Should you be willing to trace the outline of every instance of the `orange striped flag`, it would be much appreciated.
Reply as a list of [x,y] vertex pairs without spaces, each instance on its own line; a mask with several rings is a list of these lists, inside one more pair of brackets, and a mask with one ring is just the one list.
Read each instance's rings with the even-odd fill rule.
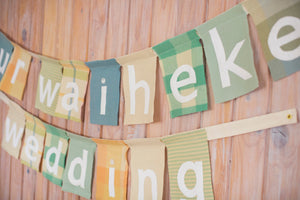
[[20,100],[22,100],[23,95],[25,86],[26,85],[29,68],[31,60],[31,55],[26,51],[16,44],[13,43],[14,49],[12,56],[7,67],[7,69],[1,81],[0,86],[0,90],[1,90],[10,95]]
[[126,200],[127,184],[128,165],[127,160],[127,155],[128,147],[123,141],[119,141],[99,139],[92,139],[97,144],[96,169],[96,200],[109,200],[111,199]]

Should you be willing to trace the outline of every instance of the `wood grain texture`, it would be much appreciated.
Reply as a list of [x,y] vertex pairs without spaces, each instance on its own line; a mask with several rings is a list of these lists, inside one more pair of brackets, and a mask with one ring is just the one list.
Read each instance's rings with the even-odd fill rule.
[[[153,46],[167,39],[185,32],[224,12],[240,2],[239,0],[201,0],[197,1],[189,0],[151,0],[147,1],[129,0],[21,0],[0,0],[0,30],[13,41],[25,48],[34,52],[59,59],[69,59],[87,61],[115,58]],[[83,117],[85,122],[79,123],[50,116],[34,108],[39,70],[41,66],[39,60],[33,59],[29,73],[23,101],[14,100],[30,113],[53,125],[81,135],[98,138],[117,139],[124,139],[142,137],[158,137],[232,121],[256,116],[292,108],[300,109],[300,74],[296,73],[275,83],[271,77],[259,43],[257,33],[251,17],[248,17],[251,41],[253,49],[254,60],[260,84],[259,88],[246,95],[222,104],[215,104],[210,80],[209,71],[206,65],[206,72],[209,106],[209,110],[171,119],[161,72],[159,64],[157,64],[157,77],[155,102],[154,123],[142,125],[124,126],[124,97],[121,91],[120,100],[119,126],[102,126],[90,124],[89,113],[89,86],[87,93]],[[211,140],[209,144],[213,184],[215,199],[300,199],[300,136],[298,132],[300,125],[296,124],[246,134],[223,139]],[[61,188],[51,183],[40,174],[21,164],[19,160],[14,159],[1,148],[0,153],[0,199],[49,199],[62,200],[73,199],[77,200],[84,199],[76,195],[61,191]],[[3,129],[8,109],[0,100],[0,130]],[[164,199],[170,199],[168,181],[168,173],[166,164],[165,174]],[[94,181],[92,199],[95,199],[95,181]],[[0,142],[3,137],[0,133]]]

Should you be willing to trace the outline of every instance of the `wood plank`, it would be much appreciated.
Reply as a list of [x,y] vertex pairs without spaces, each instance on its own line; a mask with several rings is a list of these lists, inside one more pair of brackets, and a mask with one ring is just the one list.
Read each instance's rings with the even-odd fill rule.
[[[9,199],[10,195],[10,162],[8,162],[11,156],[2,148],[1,147],[0,154],[0,197],[3,199]],[[6,117],[8,112],[8,106],[2,101],[0,101],[1,110],[0,117],[0,129],[3,130],[5,122]],[[2,134],[0,134],[0,138],[1,144],[3,138]]]
[[[174,37],[176,33],[177,4],[177,1],[167,1],[153,0],[152,22],[151,45],[152,46],[156,45],[167,39]],[[171,130],[171,123],[169,111],[169,106],[166,95],[163,79],[158,60],[157,61],[156,88],[155,100],[154,115],[154,123],[147,126],[147,137],[158,137],[162,136],[169,135]],[[169,184],[168,168],[167,161],[167,155],[165,155],[165,173],[164,182],[163,199],[170,199]]]
[[[128,35],[128,51],[127,49],[128,54],[142,50],[150,47],[151,37],[151,33],[152,11],[152,1],[146,1],[132,0],[130,4],[130,15],[128,29],[129,34]],[[137,125],[124,125],[123,135],[123,139],[136,138],[144,138],[146,135],[146,124],[141,124]]]
[[[162,42],[167,39],[171,38],[175,36],[176,28],[177,3],[178,2],[172,1],[165,1],[153,0],[152,22],[151,45],[152,47]],[[147,137],[158,137],[168,135],[170,134],[170,125],[171,123],[169,111],[169,106],[166,95],[163,79],[158,60],[157,61],[156,89],[155,99],[154,116],[154,123],[150,124],[147,128]],[[162,198],[169,198],[168,190]]]
[[[88,49],[88,54],[87,61],[98,60],[103,60],[105,55],[104,55],[106,45],[105,41],[107,32],[108,21],[109,5],[109,0],[103,0],[99,1],[95,0],[91,0],[90,9],[90,18],[89,20],[90,24],[89,28]],[[101,134],[102,126],[90,123],[90,80],[87,87],[87,91],[85,100],[84,127],[84,132],[95,138],[100,138]],[[91,77],[91,73],[89,74],[89,81]],[[95,193],[92,194],[95,195]]]
[[[300,195],[298,191],[299,179],[299,162],[300,136],[297,134],[300,127],[299,123],[297,124],[284,127],[273,128],[269,133],[269,136],[266,141],[269,147],[266,153],[265,166],[264,171],[265,175],[264,179],[263,196],[262,198],[269,199],[299,199]],[[299,72],[279,81],[273,82],[272,94],[271,109],[273,111],[278,111],[278,110],[296,106],[299,111],[300,106],[299,101],[299,87],[296,83],[300,80]]]
[[[6,167],[10,167],[5,169],[3,170],[5,170],[7,174],[3,177],[5,181],[5,184],[4,189],[8,191],[4,192],[5,196],[11,198],[20,199],[20,192],[22,192],[21,188],[16,185],[19,183],[15,176],[14,177],[14,172],[19,175],[22,174],[22,166],[18,161],[7,154],[5,155],[7,155],[5,160],[0,161],[6,163]],[[9,38],[15,41],[16,41],[18,29],[18,11],[19,5],[17,1],[9,1],[7,15],[7,31],[6,29]],[[17,190],[15,194],[11,194],[13,190]],[[21,181],[22,183],[22,178]]]
[[[231,155],[231,150],[232,138],[226,138],[209,142],[210,156],[212,172],[212,180],[215,199],[228,199],[229,193],[229,189],[228,185],[230,181]],[[209,109],[208,111],[203,112],[202,116],[201,127],[207,127],[213,125],[227,122],[232,121],[233,115],[234,101],[230,101],[220,104],[214,104],[214,97],[210,78],[210,74],[206,63],[206,75],[208,95]],[[215,17],[231,7],[236,3],[231,1],[232,4],[226,5],[226,1],[215,0],[213,1],[208,1],[206,7],[205,21],[206,21]]]
[[[117,1],[110,1],[109,5],[109,9],[107,31],[106,46],[104,54],[104,58],[107,59],[114,58],[128,54],[128,42],[126,38],[128,37],[128,28],[130,12],[130,1],[115,0]],[[120,91],[121,91],[120,95],[119,114],[119,126],[102,126],[102,133],[101,138],[112,139],[122,139],[123,135],[123,125],[124,103],[124,99],[122,89],[122,81],[121,79]]]
[[[17,4],[18,6],[11,11],[16,12],[15,17],[13,20],[17,23],[17,31],[16,29],[13,36],[12,36],[14,41],[21,46],[25,47],[29,47],[30,43],[27,34],[29,26],[30,28],[31,18],[31,14],[29,9],[31,5],[30,6],[31,1],[24,1],[22,2]],[[22,199],[23,177],[23,166],[19,160],[14,158],[11,158],[11,181],[10,194],[11,192],[10,198],[13,199]],[[25,101],[16,101],[23,106],[21,107],[25,107]],[[14,98],[13,100],[16,102]]]
[[[232,161],[230,189],[230,199],[260,199],[262,196],[263,180],[264,175],[263,171],[264,167],[264,162],[266,151],[266,146],[265,142],[267,130],[259,131],[252,129],[251,133],[234,137],[232,147]],[[250,37],[252,45],[254,61],[260,85],[258,89],[242,97],[237,99],[235,111],[235,120],[244,118],[248,118],[256,115],[260,115],[269,112],[270,95],[270,81],[271,83],[268,67],[266,62],[263,58],[263,53],[260,45],[258,36],[252,18],[248,17]],[[288,118],[288,114],[282,113],[281,119],[284,123]],[[265,125],[272,125],[268,123],[268,119],[261,119],[261,124],[263,121]],[[280,116],[275,117],[277,113],[273,113],[275,118],[272,123],[276,121],[280,123],[282,122],[277,120]],[[297,122],[297,117],[292,114],[292,118]],[[255,123],[253,126],[259,128],[259,123]],[[253,191],[250,193],[247,191]]]
[[[89,22],[90,6],[90,1],[80,0],[75,0],[74,2],[73,0],[72,18],[73,20],[71,30],[71,46],[69,50],[71,59],[76,60],[86,61],[88,53],[88,47],[89,25],[88,20]],[[79,134],[82,135],[89,136],[87,132],[83,132],[83,123],[68,120],[67,125],[67,129],[73,133]],[[86,199],[73,194],[72,193],[73,199]],[[84,108],[83,111],[84,113]]]
[[[70,45],[71,41],[70,34],[71,36],[72,16],[72,5],[73,7],[72,1],[69,0],[65,1],[58,1],[56,5],[57,12],[55,14],[58,15],[54,17],[56,21],[50,22],[55,24],[55,29],[56,35],[55,39],[55,43],[49,45],[54,45],[56,46],[56,50],[53,55],[55,58],[60,59],[69,59],[70,55]],[[64,193],[60,187],[48,181],[48,198],[51,199],[64,199]],[[63,129],[67,129],[67,120],[60,118],[56,117],[52,117],[52,125]]]

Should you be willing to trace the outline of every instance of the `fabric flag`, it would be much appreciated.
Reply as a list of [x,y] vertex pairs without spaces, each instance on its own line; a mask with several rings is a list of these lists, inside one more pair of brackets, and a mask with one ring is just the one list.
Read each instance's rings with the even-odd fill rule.
[[300,0],[249,0],[242,3],[245,8],[251,15],[256,26],[261,43],[264,54],[269,66],[273,80],[278,80],[294,73],[300,70],[300,44],[299,40],[300,36]]
[[165,137],[161,139],[165,144],[167,148],[168,164],[169,173],[170,189],[171,199],[206,199],[204,200],[214,199],[211,180],[211,173],[210,162],[207,138],[206,132],[203,128],[199,130],[196,130]]
[[48,124],[44,124],[44,125],[46,129],[46,136],[44,152],[42,167],[42,172],[44,177],[51,181],[53,183],[57,185],[62,186],[62,178],[65,167],[65,162],[68,146],[68,139],[69,139],[65,130],[59,129],[55,127]]
[[20,150],[25,126],[25,112],[21,109],[17,107],[9,104],[9,108],[8,112],[3,129],[2,144],[2,148],[12,156],[18,159],[19,157]]
[[81,196],[85,198],[90,198],[91,196],[92,175],[93,171],[94,159],[94,154],[96,149],[96,145],[91,139],[70,133],[68,133],[70,140],[67,159],[66,166],[63,176],[63,183],[62,190],[76,194]]
[[203,50],[200,41],[200,39],[195,30],[192,30],[165,41],[153,47],[153,48],[159,57],[160,61],[159,60],[162,73],[170,109],[170,114],[172,118],[183,115],[201,111],[207,110],[207,93],[204,67],[203,62]]
[[144,199],[155,199],[159,200],[162,199],[163,191],[164,174],[165,156],[165,145],[161,142],[159,138],[145,138],[141,139],[134,139],[124,141],[129,145],[131,152],[130,166],[131,174],[131,185],[130,198],[131,200]]
[[55,116],[79,122],[81,121],[81,109],[84,102],[86,92],[89,73],[89,69],[83,62],[79,61],[60,61],[60,63],[63,67],[63,75],[62,79],[61,84]]
[[90,92],[90,121],[92,124],[107,125],[112,125],[117,126],[118,122],[120,90],[120,66],[115,59],[109,59],[111,60],[97,61],[87,62],[86,65],[91,69]]
[[122,141],[109,140],[99,139],[92,139],[97,145],[97,162],[95,171],[96,175],[96,200],[114,200],[116,199],[121,200],[126,200],[127,184],[128,165],[127,160],[127,156],[128,146]]
[[1,90],[10,95],[20,100],[22,100],[23,95],[25,86],[26,86],[28,73],[31,60],[31,55],[26,51],[16,44],[13,43],[14,49],[13,53],[7,67],[7,69],[5,73],[2,78],[0,85],[0,90]]
[[9,62],[14,48],[10,41],[8,40],[2,32],[0,32],[0,81],[1,81],[4,74],[6,70],[7,66]]
[[54,116],[59,94],[59,90],[61,85],[62,75],[62,67],[59,62],[58,60],[53,59],[42,56],[40,56],[41,62],[42,60],[42,65],[39,77],[37,90],[36,97],[35,107],[40,110],[50,115]]
[[37,171],[39,171],[40,167],[40,163],[44,147],[44,140],[46,132],[46,129],[42,121],[28,113],[25,113],[26,122],[25,137],[24,144],[22,148],[21,157],[22,164],[24,164],[33,169]]
[[157,57],[151,48],[150,48],[137,52],[118,58],[117,57],[117,61],[122,67],[122,74],[123,88],[125,100],[125,111],[124,124],[135,124],[148,123],[153,122],[154,106],[155,89],[156,73],[156,63]]
[[204,48],[210,74],[213,91],[216,103],[221,103],[235,98],[245,94],[253,90],[258,87],[258,82],[253,59],[253,54],[249,36],[249,31],[248,27],[247,14],[243,9],[241,5],[237,5],[224,13],[216,17],[197,27],[196,29],[204,44]]

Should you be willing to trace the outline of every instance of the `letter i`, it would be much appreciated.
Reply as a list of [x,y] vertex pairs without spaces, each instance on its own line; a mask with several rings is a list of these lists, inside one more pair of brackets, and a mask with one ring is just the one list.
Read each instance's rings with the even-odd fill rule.
[[[115,190],[114,186],[115,172],[115,168],[111,168],[110,166],[109,171],[109,197],[115,197]],[[114,160],[110,160],[110,164],[113,165],[114,165]]]
[[[100,113],[101,115],[105,115],[106,113],[106,102],[107,90],[107,86],[101,86],[101,104]],[[102,84],[105,84],[106,83],[106,79],[104,78],[102,78],[101,81]]]

